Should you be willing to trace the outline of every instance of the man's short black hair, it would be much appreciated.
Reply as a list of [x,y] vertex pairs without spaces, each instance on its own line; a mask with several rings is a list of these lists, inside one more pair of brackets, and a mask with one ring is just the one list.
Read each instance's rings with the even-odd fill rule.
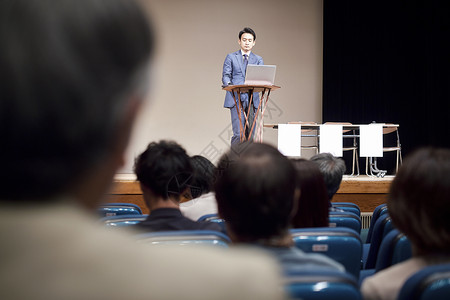
[[191,157],[191,162],[194,169],[194,174],[193,179],[191,185],[191,192],[192,198],[196,198],[204,194],[208,193],[212,190],[215,179],[215,171],[216,169],[214,165],[210,160],[203,156],[199,155],[195,155]]
[[0,96],[0,139],[2,143],[0,154],[3,160],[0,178],[3,187],[0,192],[0,199],[11,200],[47,200],[65,193],[110,151],[117,136],[114,135],[124,118],[124,108],[131,94],[138,94],[138,81],[144,81],[142,75],[153,50],[153,36],[145,14],[134,1],[120,0],[81,1],[65,0],[51,1],[33,0],[0,0]]
[[292,209],[293,209],[296,185],[296,172],[292,163],[275,148],[267,144],[245,142],[232,149],[221,158],[218,165],[218,174],[215,185],[216,197],[220,216],[226,220],[227,224],[234,234],[243,242],[255,242],[261,239],[267,239],[283,236],[287,231],[290,225]]
[[188,188],[192,181],[193,170],[190,159],[185,150],[178,144],[172,141],[162,141],[158,142],[153,142],[148,145],[147,149],[136,158],[134,167],[134,171],[139,182],[149,189],[157,196],[167,199],[170,197],[175,199],[179,199],[180,195]]
[[245,27],[244,29],[239,32],[239,40],[240,40],[242,35],[245,33],[247,33],[253,35],[253,39],[255,42],[256,38],[256,34],[253,29],[249,28],[250,27]]

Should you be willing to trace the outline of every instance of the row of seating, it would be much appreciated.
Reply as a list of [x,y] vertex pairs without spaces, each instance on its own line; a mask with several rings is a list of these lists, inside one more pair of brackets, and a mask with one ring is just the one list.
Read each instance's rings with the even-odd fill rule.
[[[126,215],[135,214],[139,215],[142,214],[142,210],[138,205],[130,203],[106,203],[99,206],[97,210],[99,215],[102,217],[120,215]],[[334,202],[333,205],[338,207],[346,211],[351,212],[360,217],[360,208],[356,204],[348,202]]]
[[[295,243],[297,247],[306,252],[314,252],[326,255],[343,264],[348,272],[359,278],[361,272],[365,277],[374,273],[381,241],[388,231],[381,228],[384,223],[380,221],[375,227],[381,229],[376,229],[372,244],[363,244],[360,237],[360,226],[349,226],[344,220],[340,225],[335,227],[292,229],[291,232]],[[113,227],[118,227],[136,224],[145,219],[147,215],[136,215],[110,216],[102,219],[106,226]],[[410,252],[399,252],[394,260],[384,258],[386,256],[392,256],[391,251],[396,251],[396,247],[391,247],[383,246],[383,259],[379,259],[380,264],[376,269],[377,271],[387,267],[391,264],[410,257]],[[217,214],[211,214],[200,217],[199,221],[204,221],[215,222],[222,226],[225,226],[225,221],[219,218]],[[343,219],[360,224],[360,219],[351,213],[350,216],[340,213],[336,213],[337,219]],[[329,219],[335,219],[332,212]],[[354,208],[353,204],[348,207]],[[367,272],[363,269],[369,269]],[[400,256],[405,253],[406,255]]]
[[[291,232],[295,246],[306,252],[322,253],[336,260],[345,266],[347,273],[342,273],[331,271],[323,271],[286,274],[285,279],[286,288],[293,298],[315,299],[322,298],[345,299],[361,299],[359,288],[360,284],[364,278],[411,257],[411,246],[406,236],[393,227],[386,205],[380,205],[374,211],[366,242],[362,242],[358,230],[339,226],[333,227],[292,229]],[[207,245],[223,247],[228,247],[230,240],[227,236],[219,232],[209,231],[172,231],[170,232],[158,232],[141,234],[136,236],[138,242],[156,245],[166,244],[189,245]],[[101,215],[116,214],[115,216],[108,216],[102,219],[106,226],[116,227],[135,224],[145,219],[148,215],[143,215],[139,208],[130,206],[133,211],[131,215],[119,215],[129,211],[120,204],[113,204],[118,208],[116,212],[102,208]],[[439,268],[440,279],[430,285],[424,284],[422,290],[425,294],[433,295],[434,290],[442,290],[446,279],[450,283],[450,265]],[[429,279],[429,274],[435,273],[434,267],[430,267],[410,279],[416,282],[423,277]],[[216,222],[224,226],[225,222],[216,215],[202,216],[202,220]],[[412,299],[407,297],[401,298],[403,294],[418,293],[417,288],[407,287],[406,283],[400,294],[400,299]],[[360,209],[351,204],[348,206],[348,211],[353,210],[351,213],[356,215]],[[347,203],[342,203],[344,208]]]

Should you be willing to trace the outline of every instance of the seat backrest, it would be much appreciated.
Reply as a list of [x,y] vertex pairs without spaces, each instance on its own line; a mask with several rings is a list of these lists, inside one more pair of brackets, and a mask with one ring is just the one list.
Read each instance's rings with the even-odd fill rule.
[[285,274],[284,279],[286,292],[290,297],[290,299],[325,299],[360,300],[362,297],[356,279],[350,274],[333,270],[325,271],[309,271],[301,271]]
[[122,215],[103,217],[105,218],[100,219],[100,222],[104,224],[105,226],[110,227],[123,227],[128,226],[135,225],[145,220],[148,216],[147,214],[143,215]]
[[152,232],[139,234],[134,237],[141,243],[147,243],[153,245],[180,245],[184,246],[189,245],[199,245],[218,246],[227,248],[231,241],[229,237],[224,234],[220,232],[208,230],[178,230],[174,231],[168,231]]
[[368,235],[367,233],[366,243],[370,243],[371,241],[373,229],[374,226],[376,221],[377,221],[380,216],[388,212],[387,205],[388,204],[381,204],[374,209],[371,221],[369,226]]
[[393,265],[411,258],[412,252],[411,244],[408,238],[402,233],[396,229],[392,229],[383,239],[381,243],[376,262],[375,273]]
[[138,205],[130,203],[105,203],[101,205],[96,209],[101,217],[120,215],[142,215],[142,211],[141,209]]
[[223,219],[220,219],[217,213],[213,213],[215,214],[207,214],[200,217],[197,221],[209,221],[222,220],[223,222]]
[[349,212],[329,212],[329,226],[332,227],[346,227],[355,230],[359,235],[361,231],[361,221],[360,217],[353,213]]
[[[290,121],[292,122],[288,122],[288,124],[299,124],[303,126],[304,125],[319,125],[315,122],[305,121]],[[318,128],[316,129],[301,129],[302,134],[307,133],[313,132],[317,132]]]
[[397,299],[402,300],[431,300],[450,299],[450,264],[443,264],[439,265],[434,265],[426,267],[412,275],[412,276],[408,278],[401,288]]
[[[347,125],[348,126],[353,124],[349,122],[326,122],[322,125],[340,125],[345,126]],[[344,128],[343,133],[349,132],[351,130],[349,129],[345,129]]]
[[226,232],[226,227],[225,220],[219,217],[218,214],[208,214],[201,216],[197,221],[201,222],[205,221],[219,224],[224,232]]
[[361,267],[362,243],[359,234],[354,230],[344,227],[338,227],[334,228],[326,227],[318,227],[316,228],[306,228],[292,229],[290,230],[295,246],[306,253],[317,253],[325,255],[335,260],[340,263],[345,267],[347,272],[358,278]]
[[359,216],[362,214],[358,205],[350,202],[332,202],[333,206],[343,209],[345,211],[346,211],[354,213]]
[[381,243],[384,237],[394,228],[389,214],[384,214],[374,223],[373,233],[368,254],[367,259],[364,266],[364,269],[374,269],[376,265],[376,261]]

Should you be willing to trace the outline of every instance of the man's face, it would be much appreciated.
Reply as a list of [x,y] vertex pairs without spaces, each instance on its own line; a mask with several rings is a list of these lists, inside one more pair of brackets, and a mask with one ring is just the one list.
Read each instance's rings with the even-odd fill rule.
[[247,33],[243,33],[245,34],[242,34],[241,38],[238,42],[243,52],[246,53],[250,51],[251,51],[255,44],[254,38],[252,34]]

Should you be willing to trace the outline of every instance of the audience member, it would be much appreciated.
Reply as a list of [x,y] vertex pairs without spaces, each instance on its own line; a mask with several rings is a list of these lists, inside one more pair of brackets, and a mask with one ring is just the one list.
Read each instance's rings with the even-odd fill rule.
[[295,228],[318,227],[329,227],[329,202],[327,194],[327,191],[323,176],[316,163],[303,159],[293,159],[292,161],[297,172],[297,185],[301,192],[297,209],[292,221],[292,227]]
[[217,214],[217,204],[214,193],[212,190],[215,178],[215,167],[213,163],[203,156],[196,155],[191,157],[191,161],[194,169],[194,174],[190,190],[193,199],[180,204],[180,209],[183,215],[195,221],[197,221],[202,216],[210,214]]
[[184,249],[153,247],[138,244],[123,232],[113,232],[99,226],[94,210],[109,186],[116,171],[121,164],[134,119],[146,94],[150,58],[153,51],[153,36],[144,13],[133,0],[2,0],[0,4],[0,95],[0,132],[2,164],[0,198],[0,299],[266,299],[280,299],[278,266],[267,257],[254,251],[223,251],[212,249]]
[[318,269],[322,268],[344,270],[343,266],[328,257],[318,254],[308,254],[295,247],[289,231],[292,218],[299,192],[296,188],[296,171],[291,161],[280,153],[276,148],[266,144],[243,142],[221,157],[218,167],[218,175],[215,185],[216,196],[218,204],[219,215],[226,221],[227,232],[234,243],[243,243],[258,246],[275,256],[285,270],[292,269]]
[[313,156],[310,160],[318,164],[320,170],[324,177],[325,184],[326,184],[329,201],[329,211],[345,212],[343,210],[333,206],[331,201],[333,197],[338,190],[340,186],[342,179],[346,169],[345,162],[340,158],[335,157],[329,153],[321,153]]
[[390,215],[395,226],[408,237],[412,245],[413,257],[406,261],[379,272],[373,276],[366,279],[362,285],[362,292],[365,299],[396,299],[400,289],[408,277],[428,265],[450,263],[450,221],[449,217],[450,211],[450,149],[423,148],[417,150],[406,159],[396,175],[391,185],[387,203]]
[[147,231],[193,230],[203,229],[210,230],[221,231],[221,226],[217,224],[209,222],[196,222],[182,215],[179,207],[181,196],[190,192],[190,188],[194,172],[190,158],[182,147],[175,142],[167,141],[160,141],[159,143],[153,142],[149,144],[146,150],[136,158],[134,169],[142,191],[145,202],[150,211],[149,216],[143,221],[136,225],[139,229]]

